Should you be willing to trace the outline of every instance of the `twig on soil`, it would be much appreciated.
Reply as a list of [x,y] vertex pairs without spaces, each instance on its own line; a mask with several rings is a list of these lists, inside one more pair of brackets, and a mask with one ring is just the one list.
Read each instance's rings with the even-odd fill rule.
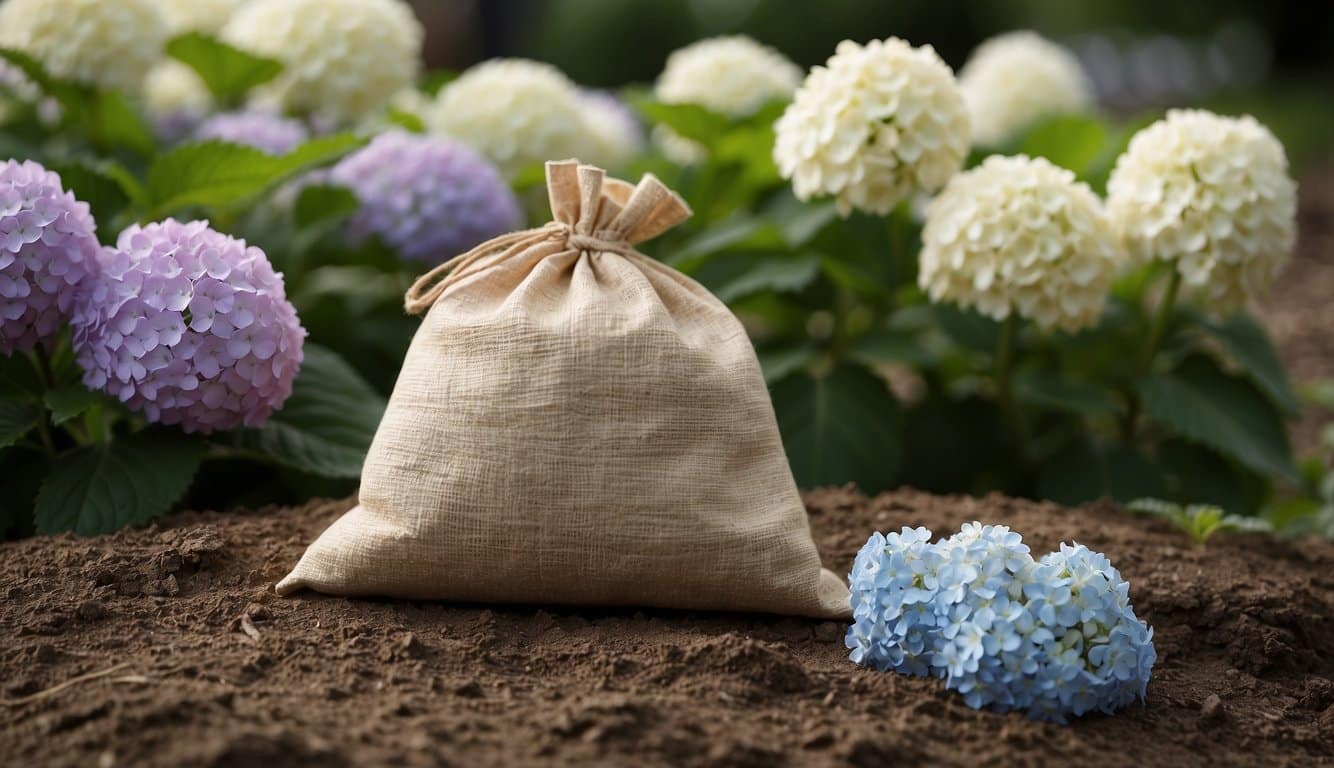
[[243,613],[240,618],[239,623],[239,628],[253,641],[257,643],[261,642],[261,635],[248,614]]
[[54,686],[32,694],[15,699],[4,699],[0,701],[5,706],[20,706],[54,696],[66,689],[81,683],[110,675],[130,665],[130,662],[123,662],[106,669],[72,678]]

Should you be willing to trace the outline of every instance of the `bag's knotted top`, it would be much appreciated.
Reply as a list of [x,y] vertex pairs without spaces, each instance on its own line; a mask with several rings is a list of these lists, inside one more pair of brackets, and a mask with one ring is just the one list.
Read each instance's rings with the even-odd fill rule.
[[405,309],[411,314],[419,314],[429,309],[448,287],[469,272],[466,268],[482,259],[494,256],[500,261],[547,241],[563,242],[567,247],[561,250],[601,253],[637,254],[634,246],[666,231],[688,218],[691,212],[687,203],[652,174],[646,174],[636,186],[607,176],[602,169],[572,160],[546,162],[546,176],[553,221],[542,227],[502,235],[448,260],[420,277],[405,295]]

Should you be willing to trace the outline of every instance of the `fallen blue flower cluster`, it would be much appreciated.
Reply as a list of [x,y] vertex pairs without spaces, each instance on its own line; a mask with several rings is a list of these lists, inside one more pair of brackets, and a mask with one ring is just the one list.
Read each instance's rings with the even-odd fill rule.
[[1060,550],[1035,561],[1021,537],[1007,527],[968,523],[952,537],[933,543],[930,529],[904,527],[900,533],[873,534],[857,556],[850,576],[854,621],[845,639],[853,662],[885,671],[940,677],[973,708],[1026,711],[1031,718],[1062,723],[1096,709],[1108,714],[1144,696],[1156,656],[1151,630],[1138,620],[1128,600],[1129,585],[1106,557],[1083,546],[1062,544]]

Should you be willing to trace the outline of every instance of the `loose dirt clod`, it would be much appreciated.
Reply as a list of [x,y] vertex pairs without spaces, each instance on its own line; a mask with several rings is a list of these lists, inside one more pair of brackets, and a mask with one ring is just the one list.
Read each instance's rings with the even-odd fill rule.
[[[843,574],[870,531],[925,524],[942,536],[969,519],[1010,524],[1040,553],[1073,538],[1107,554],[1129,580],[1137,613],[1154,625],[1159,658],[1146,707],[1084,719],[1064,728],[970,710],[938,681],[877,673],[848,663],[841,624],[752,615],[525,606],[460,606],[414,601],[333,599],[309,593],[283,600],[264,591],[350,502],[327,502],[241,514],[185,514],[157,527],[89,540],[58,536],[0,545],[0,648],[0,678],[7,701],[0,708],[0,765],[99,765],[105,754],[114,765],[633,764],[741,765],[1040,764],[1226,766],[1334,764],[1334,545],[1318,542],[1279,543],[1259,536],[1219,535],[1197,550],[1165,523],[1131,517],[1110,504],[1072,510],[994,497],[979,500],[900,492],[869,500],[841,488],[806,495],[813,531],[826,565]],[[177,595],[160,588],[170,576]]]

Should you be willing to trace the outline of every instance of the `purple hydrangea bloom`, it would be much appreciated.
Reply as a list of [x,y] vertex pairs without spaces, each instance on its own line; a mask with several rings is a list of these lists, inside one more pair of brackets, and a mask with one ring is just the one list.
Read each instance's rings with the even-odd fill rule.
[[374,234],[407,259],[436,264],[498,235],[516,229],[522,224],[522,213],[518,200],[497,169],[475,151],[452,139],[393,131],[377,136],[368,146],[345,158],[332,169],[329,181],[352,189],[362,204],[350,223],[352,239],[361,240]]
[[188,432],[227,429],[240,425],[259,426],[286,400],[303,357],[305,331],[285,293],[281,274],[275,273],[262,250],[211,229],[205,221],[182,223],[171,219],[143,227],[133,225],[120,234],[116,246],[101,250],[101,276],[93,282],[83,308],[73,320],[75,347],[86,385],[117,397],[155,422],[180,425]]
[[193,133],[196,139],[216,139],[253,147],[269,154],[280,155],[292,151],[309,137],[306,129],[300,121],[261,111],[240,111],[215,114],[202,121]]
[[7,355],[16,350],[26,350],[53,338],[78,304],[78,294],[88,275],[97,269],[98,242],[94,234],[95,225],[87,204],[76,200],[72,193],[63,189],[59,176],[35,162],[10,160],[0,167],[0,351]]

